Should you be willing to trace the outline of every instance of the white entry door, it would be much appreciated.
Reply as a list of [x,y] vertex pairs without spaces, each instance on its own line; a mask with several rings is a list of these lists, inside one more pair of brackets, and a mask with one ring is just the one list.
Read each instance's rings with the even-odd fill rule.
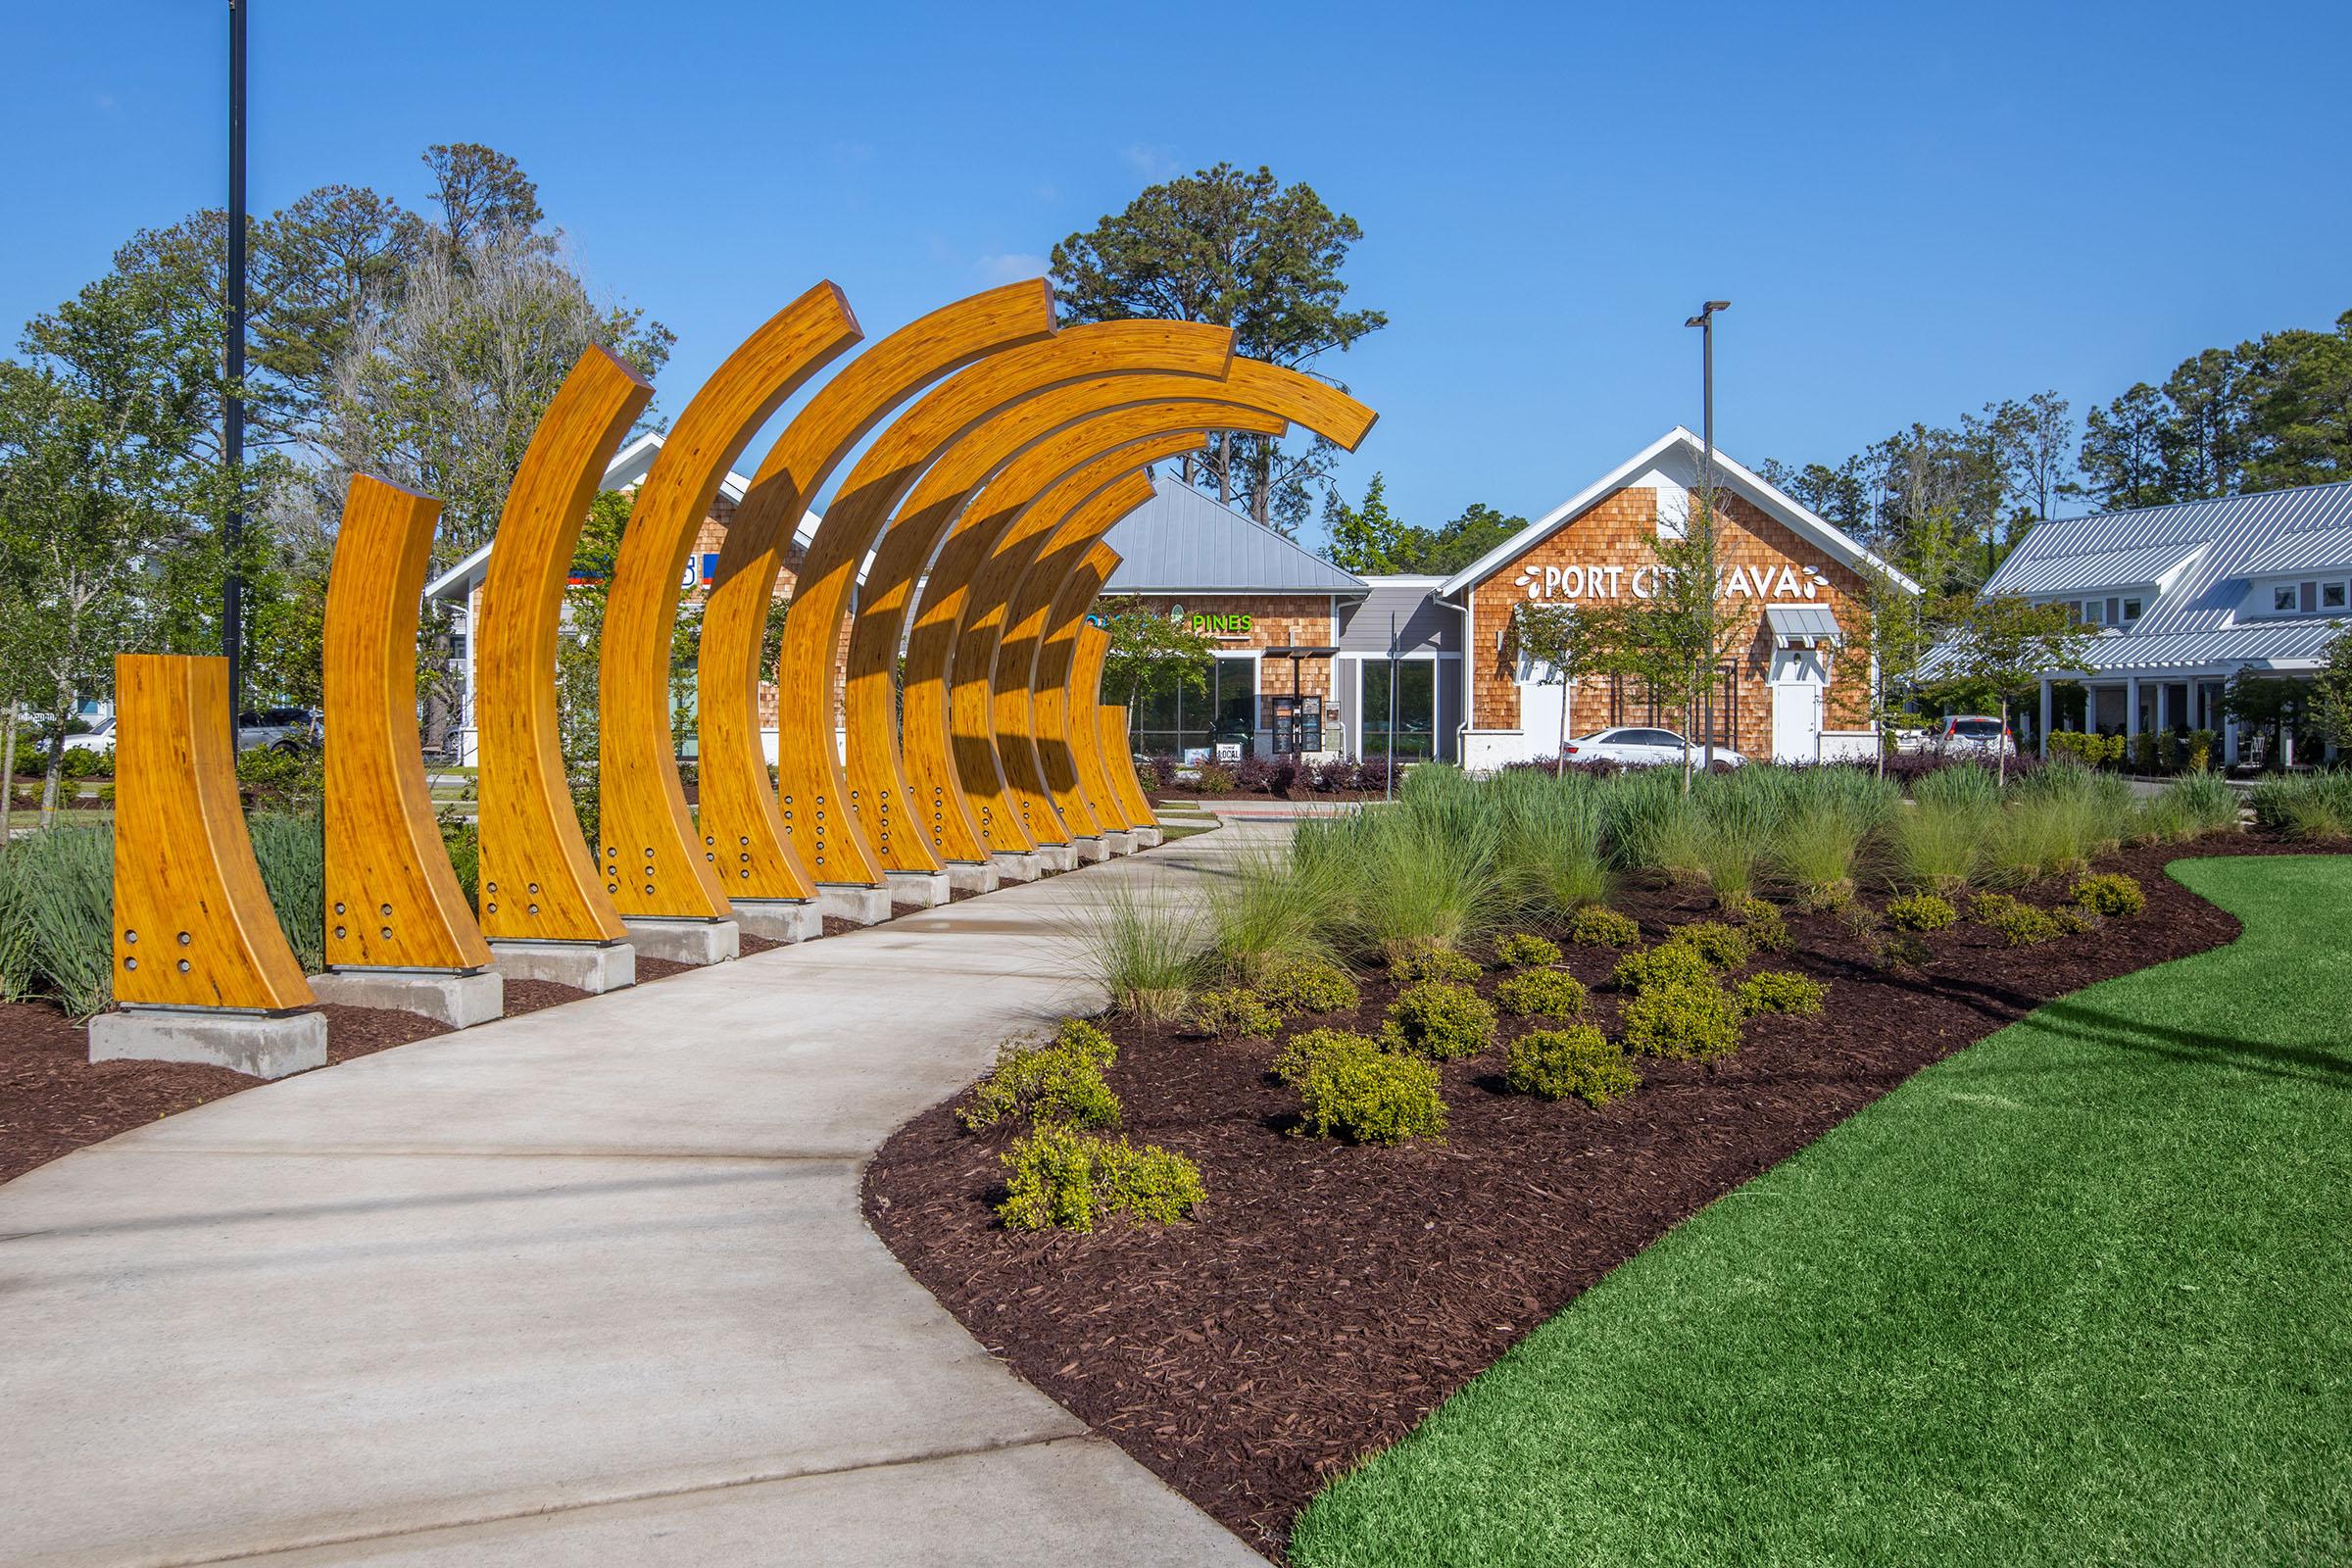
[[1561,739],[1563,687],[1555,682],[1520,684],[1520,709],[1524,755],[1531,759],[1546,759],[1557,756]]
[[1827,671],[1824,656],[1815,650],[1784,650],[1775,653],[1771,679],[1774,760],[1786,762],[1811,762],[1819,760]]

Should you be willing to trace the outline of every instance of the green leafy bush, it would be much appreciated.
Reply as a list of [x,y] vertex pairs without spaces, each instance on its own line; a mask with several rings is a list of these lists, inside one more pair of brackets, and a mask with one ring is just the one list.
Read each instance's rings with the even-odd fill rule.
[[1495,952],[1497,962],[1508,969],[1538,968],[1557,963],[1562,956],[1557,945],[1543,937],[1532,933],[1516,932],[1505,936],[1496,943]]
[[1702,954],[1692,945],[1670,942],[1626,954],[1612,969],[1611,981],[1619,990],[1636,993],[1677,983],[1714,982],[1713,970]]
[[1231,793],[1237,786],[1237,777],[1232,769],[1219,762],[1204,761],[1198,765],[1197,787],[1201,794],[1221,795]]
[[1957,911],[1948,901],[1935,894],[1915,893],[1887,900],[1883,911],[1886,922],[1901,930],[1921,933],[1947,929],[1957,921]]
[[1206,1195],[1196,1163],[1157,1146],[1133,1147],[1125,1139],[1111,1140],[1081,1133],[1067,1126],[1048,1123],[1015,1140],[1001,1159],[1007,1172],[1007,1196],[996,1208],[1006,1229],[1022,1231],[1055,1228],[1091,1233],[1100,1219],[1118,1217],[1168,1224],[1191,1218]]
[[2049,941],[2061,934],[2058,924],[2049,912],[2005,894],[1983,894],[1973,902],[1970,913],[1974,920],[2000,935],[2012,946],[2035,945]]
[[1303,1134],[1339,1138],[1358,1144],[1395,1144],[1413,1138],[1437,1138],[1445,1132],[1446,1114],[1437,1067],[1428,1062],[1385,1051],[1364,1036],[1333,1030],[1316,1030],[1293,1037],[1275,1062],[1275,1072],[1300,1094]]
[[1706,1062],[1730,1056],[1740,1048],[1740,1007],[1731,994],[1711,974],[1699,979],[1684,979],[1643,987],[1625,1005],[1622,1016],[1626,1049],[1637,1054]]
[[1761,897],[1751,897],[1732,912],[1738,918],[1741,932],[1755,949],[1784,953],[1790,945],[1791,937],[1785,917],[1779,907]]
[[2070,889],[2070,900],[2076,906],[2092,910],[2105,917],[2134,916],[2145,908],[2145,895],[2139,883],[2128,874],[2106,873],[2079,878]]
[[1389,1007],[1383,1033],[1400,1050],[1439,1060],[1479,1054],[1493,1043],[1497,1023],[1494,1007],[1467,986],[1440,980],[1425,980],[1406,989]]
[[283,751],[273,748],[257,748],[239,753],[234,766],[245,799],[257,808],[298,810],[307,807],[315,809],[323,793],[322,754],[316,751]]
[[1102,1075],[1116,1059],[1116,1045],[1095,1025],[1074,1019],[1065,1021],[1051,1042],[1010,1041],[1003,1047],[991,1075],[975,1086],[969,1101],[955,1112],[964,1127],[977,1130],[1008,1117],[1025,1117],[1035,1123],[1092,1127],[1114,1125],[1121,1114],[1118,1100]]
[[60,774],[64,779],[82,780],[95,777],[112,777],[115,771],[115,755],[112,747],[101,751],[82,748],[67,750],[60,760]]
[[1535,969],[1508,976],[1496,986],[1495,1002],[1506,1015],[1567,1018],[1581,1015],[1587,1003],[1587,988],[1574,977],[1556,969]]
[[1440,948],[1427,948],[1403,953],[1392,958],[1388,972],[1391,983],[1401,986],[1433,981],[1467,982],[1475,980],[1483,974],[1483,968],[1476,960],[1462,954]]
[[1640,928],[1632,917],[1598,905],[1588,905],[1575,912],[1566,923],[1565,933],[1569,941],[1579,945],[1629,948],[1640,941]]
[[1512,1091],[1553,1101],[1574,1097],[1598,1107],[1633,1093],[1641,1084],[1621,1049],[1589,1024],[1566,1029],[1534,1031],[1513,1042],[1509,1048],[1505,1078]]
[[1687,947],[1697,953],[1712,968],[1731,969],[1746,962],[1753,955],[1753,947],[1748,938],[1738,928],[1722,922],[1709,920],[1687,924],[1670,933],[1667,945]]
[[1219,1039],[1271,1038],[1281,1031],[1281,1015],[1254,991],[1237,987],[1210,991],[1195,999],[1189,1022],[1195,1032]]
[[2073,936],[2084,935],[2099,928],[2104,922],[2103,916],[2094,909],[2073,905],[2058,906],[2048,911],[2057,932],[2062,935]]
[[1258,995],[1282,1014],[1334,1012],[1353,1009],[1360,1004],[1360,994],[1351,976],[1340,965],[1323,960],[1302,958],[1289,961],[1276,968],[1257,986]]
[[1799,1016],[1817,1016],[1823,1011],[1827,990],[1821,983],[1801,974],[1789,971],[1763,971],[1750,976],[1740,985],[1734,1001],[1742,1018],[1772,1013]]

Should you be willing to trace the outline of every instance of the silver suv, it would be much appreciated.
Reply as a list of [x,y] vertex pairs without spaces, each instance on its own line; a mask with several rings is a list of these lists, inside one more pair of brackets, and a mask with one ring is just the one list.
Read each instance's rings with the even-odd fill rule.
[[267,748],[289,753],[317,750],[322,743],[322,718],[316,710],[300,708],[274,708],[245,712],[240,715],[237,736],[237,747],[240,752]]

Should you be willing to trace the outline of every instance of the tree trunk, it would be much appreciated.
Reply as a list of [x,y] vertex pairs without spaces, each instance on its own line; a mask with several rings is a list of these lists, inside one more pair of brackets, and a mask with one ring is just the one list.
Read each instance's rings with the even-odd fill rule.
[[0,738],[0,850],[4,850],[8,840],[14,789],[15,764],[21,705],[18,699],[11,697],[7,709],[5,736]]
[[1997,703],[2001,727],[2000,733],[1996,738],[1996,786],[2005,786],[2005,768],[2008,746],[2008,703],[2004,692]]
[[1232,495],[1231,472],[1231,432],[1221,430],[1218,434],[1219,500],[1222,505],[1230,506]]
[[[66,718],[59,717],[53,730],[45,772],[38,820],[43,829],[54,827],[66,736]],[[71,712],[71,705],[65,710]]]

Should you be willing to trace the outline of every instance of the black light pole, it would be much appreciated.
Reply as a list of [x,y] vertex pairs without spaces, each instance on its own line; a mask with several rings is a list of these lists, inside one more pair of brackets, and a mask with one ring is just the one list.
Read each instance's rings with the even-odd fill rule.
[[225,372],[227,383],[223,409],[223,457],[229,494],[224,529],[225,570],[223,587],[221,646],[226,662],[232,746],[242,708],[241,591],[241,554],[243,527],[242,470],[245,410],[242,383],[246,368],[246,276],[247,267],[245,169],[247,72],[246,30],[249,0],[229,0],[229,88]]
[[[1701,477],[1702,503],[1708,510],[1709,527],[1713,526],[1714,479],[1712,318],[1716,313],[1730,308],[1731,302],[1722,300],[1705,301],[1699,314],[1686,319],[1686,327],[1699,327],[1702,333],[1702,437],[1704,452]],[[1711,770],[1713,763],[1713,719],[1712,705],[1715,681],[1710,677],[1704,704],[1707,716],[1706,764]]]

